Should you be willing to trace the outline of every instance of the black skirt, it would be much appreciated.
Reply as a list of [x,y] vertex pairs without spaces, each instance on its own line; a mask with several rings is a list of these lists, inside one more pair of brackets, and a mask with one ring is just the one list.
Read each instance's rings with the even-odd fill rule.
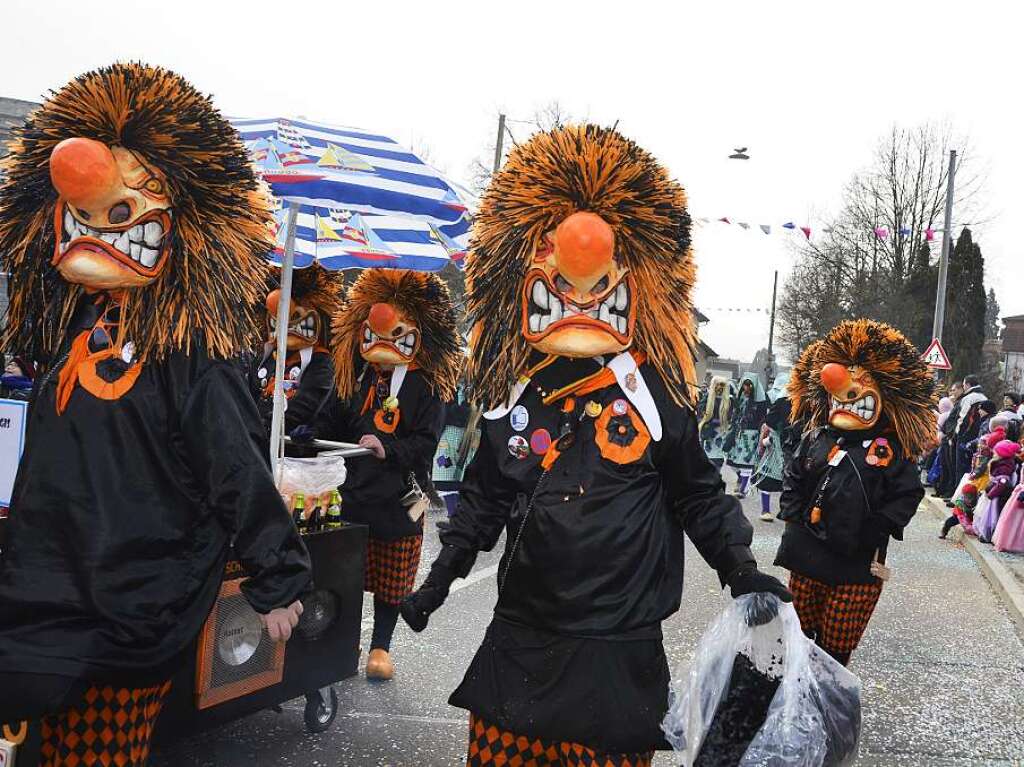
[[666,710],[670,677],[659,625],[619,635],[601,638],[565,636],[495,618],[460,685],[448,700],[451,705],[472,711],[475,715],[505,730],[524,736],[559,742],[570,741],[607,753],[643,752],[669,748],[660,727]]

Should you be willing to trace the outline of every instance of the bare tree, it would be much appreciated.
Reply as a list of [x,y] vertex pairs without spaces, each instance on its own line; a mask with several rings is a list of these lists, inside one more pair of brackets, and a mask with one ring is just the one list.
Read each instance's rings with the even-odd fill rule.
[[[938,256],[938,230],[942,225],[948,169],[947,154],[950,147],[958,147],[955,207],[958,226],[981,218],[980,194],[985,180],[966,140],[955,136],[947,125],[925,124],[911,129],[895,127],[878,143],[870,166],[853,176],[844,189],[842,209],[815,241],[806,241],[797,246],[796,265],[784,288],[780,309],[780,336],[795,354],[807,340],[823,335],[838,318],[864,316],[884,320],[909,332],[919,344],[923,318],[934,304],[934,280],[929,280],[934,258]],[[822,290],[829,300],[823,304],[820,298]]]
[[[529,119],[517,119],[507,116],[502,151],[502,162],[513,147],[538,131],[545,131],[560,127],[568,123],[587,119],[573,116],[559,101],[555,100],[538,107]],[[482,194],[488,185],[492,174],[496,144],[493,140],[471,161],[468,174],[470,189],[477,195]],[[495,125],[499,118],[495,113]]]

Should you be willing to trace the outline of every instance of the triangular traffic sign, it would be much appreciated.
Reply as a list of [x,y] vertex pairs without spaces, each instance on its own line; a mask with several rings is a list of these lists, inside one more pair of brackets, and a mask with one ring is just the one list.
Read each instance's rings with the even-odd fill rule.
[[952,368],[948,357],[939,340],[934,338],[930,345],[921,358],[925,362],[927,366],[934,369],[949,370]]

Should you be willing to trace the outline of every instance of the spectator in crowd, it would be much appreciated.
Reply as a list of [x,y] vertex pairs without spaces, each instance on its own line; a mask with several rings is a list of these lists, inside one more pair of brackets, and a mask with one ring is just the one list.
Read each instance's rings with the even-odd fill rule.
[[15,356],[5,367],[3,375],[0,379],[0,397],[9,399],[22,400],[29,400],[32,389],[35,371],[33,364],[21,357]]
[[[950,492],[962,476],[970,470],[972,455],[969,443],[978,438],[983,417],[980,410],[981,403],[990,402],[982,390],[978,377],[974,374],[966,375],[963,381],[963,394],[952,411],[950,419],[955,425],[949,436],[953,449],[953,470],[949,488]],[[986,415],[994,415],[995,409],[993,405]]]

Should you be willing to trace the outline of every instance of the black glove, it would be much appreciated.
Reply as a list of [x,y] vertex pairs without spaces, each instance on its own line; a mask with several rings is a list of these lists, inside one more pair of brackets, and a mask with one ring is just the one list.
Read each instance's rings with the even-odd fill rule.
[[306,424],[300,424],[293,429],[288,435],[294,443],[301,444],[307,444],[313,441],[316,437],[316,431],[314,427]]
[[756,594],[758,598],[753,599],[748,607],[746,621],[749,626],[757,626],[765,624],[774,619],[778,612],[776,603],[772,600],[764,597],[770,594],[787,603],[792,601],[793,597],[789,590],[775,577],[758,570],[755,564],[745,564],[736,569],[727,580],[733,599],[748,594]]
[[454,572],[446,566],[434,563],[428,576],[418,590],[407,597],[400,605],[400,612],[404,620],[414,632],[421,632],[426,628],[430,615],[442,605],[448,596],[451,584],[456,577]]

